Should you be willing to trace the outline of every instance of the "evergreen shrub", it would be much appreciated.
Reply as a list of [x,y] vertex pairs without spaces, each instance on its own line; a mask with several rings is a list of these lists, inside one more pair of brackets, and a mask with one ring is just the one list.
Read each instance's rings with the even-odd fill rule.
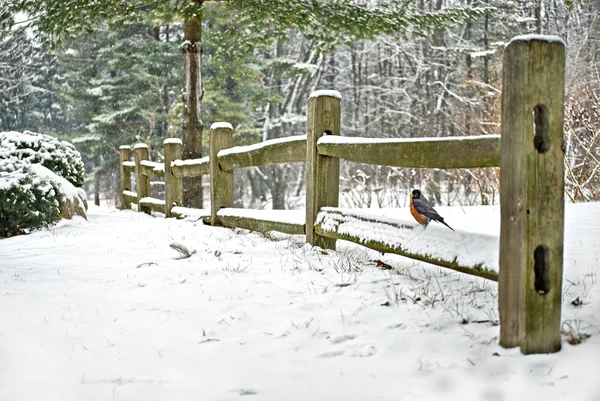
[[70,144],[42,134],[10,132],[0,132],[0,238],[21,234],[48,227],[58,222],[62,217],[70,218],[76,213],[86,218],[86,196],[83,190],[75,187],[73,183],[83,183],[83,164],[79,152]]

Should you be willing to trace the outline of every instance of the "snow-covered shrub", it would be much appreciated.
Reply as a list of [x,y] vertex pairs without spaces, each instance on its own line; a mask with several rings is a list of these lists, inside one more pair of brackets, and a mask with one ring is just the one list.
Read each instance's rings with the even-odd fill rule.
[[44,228],[55,223],[60,220],[60,206],[53,186],[33,174],[28,165],[24,164],[12,171],[1,171],[3,166],[0,160],[0,237],[7,237],[33,230]]
[[[77,214],[85,218],[87,206],[85,190],[75,187],[71,181],[59,174],[65,174],[76,182],[83,182],[83,176],[79,171],[79,163],[83,172],[80,154],[69,144],[44,135],[37,134],[8,132],[10,133],[0,133],[0,237],[6,237],[47,227],[59,221],[61,217],[70,218]],[[35,147],[30,152],[23,145],[29,142]],[[58,174],[45,166],[46,164],[59,169]],[[58,155],[51,155],[50,150],[55,150]],[[72,161],[76,167],[67,165]]]
[[67,180],[72,184],[78,187],[83,186],[85,174],[84,165],[80,154],[71,143],[64,141],[60,141],[52,136],[28,131],[20,132],[0,132],[0,160],[22,160],[32,164],[37,163],[42,165]]

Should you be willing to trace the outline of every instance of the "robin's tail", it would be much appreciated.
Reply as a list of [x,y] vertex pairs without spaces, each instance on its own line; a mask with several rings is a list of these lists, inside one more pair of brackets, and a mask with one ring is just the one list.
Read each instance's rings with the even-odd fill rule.
[[454,229],[447,224],[444,220],[445,219],[440,219],[442,220],[436,220],[439,222],[443,224],[453,231],[455,231]]

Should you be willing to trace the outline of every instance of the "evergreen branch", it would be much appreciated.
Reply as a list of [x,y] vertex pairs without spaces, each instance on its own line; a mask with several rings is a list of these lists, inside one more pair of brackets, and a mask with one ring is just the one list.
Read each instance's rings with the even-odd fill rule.
[[423,35],[434,30],[438,30],[448,24],[464,22],[478,17],[493,9],[489,8],[447,9],[434,12],[427,12],[416,9],[407,2],[394,2],[373,7],[363,4],[354,4],[352,0],[337,0],[333,1],[317,0],[229,0],[233,7],[250,21],[259,21],[283,28],[295,28],[308,37],[331,43],[339,42],[340,36],[356,39],[364,38],[368,39],[382,34],[397,35]]
[[169,246],[180,254],[180,257],[176,258],[177,259],[183,259],[191,257],[192,255],[196,253],[196,250],[191,250],[181,243],[174,242],[169,245]]
[[14,16],[21,12],[33,17],[27,22],[36,35],[48,38],[50,43],[60,43],[60,39],[73,38],[92,31],[101,23],[137,21],[151,14],[169,18],[176,16],[195,18],[200,15],[203,4],[224,2],[239,14],[235,19],[249,27],[271,28],[281,34],[287,29],[296,29],[310,39],[318,40],[322,45],[340,42],[340,38],[356,39],[371,38],[384,34],[395,35],[424,35],[434,30],[438,30],[448,24],[457,24],[473,19],[490,12],[493,8],[466,8],[448,9],[432,12],[417,9],[411,0],[395,0],[376,6],[357,4],[352,0],[197,0],[193,1],[145,0],[102,0],[91,2],[84,0],[13,0],[0,13],[0,26],[10,28],[15,25]]

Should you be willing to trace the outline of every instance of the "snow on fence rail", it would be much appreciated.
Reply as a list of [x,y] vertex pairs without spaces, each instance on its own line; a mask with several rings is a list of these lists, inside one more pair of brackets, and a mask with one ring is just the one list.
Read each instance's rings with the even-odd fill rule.
[[[316,91],[308,98],[307,135],[268,141],[252,146],[233,147],[233,129],[229,123],[215,123],[211,128],[209,157],[182,161],[182,145],[179,139],[167,139],[164,143],[165,163],[148,162],[148,146],[141,144],[134,146],[135,162],[130,161],[130,147],[120,147],[122,204],[125,209],[137,200],[139,211],[159,210],[170,216],[193,215],[213,224],[262,231],[274,230],[294,234],[305,234],[307,243],[333,250],[337,239],[352,241],[380,251],[399,254],[499,282],[500,344],[505,347],[520,346],[523,353],[539,353],[554,352],[560,350],[560,311],[562,292],[562,256],[564,209],[563,142],[562,135],[564,84],[564,43],[543,37],[529,36],[513,40],[506,49],[503,71],[502,136],[483,136],[452,138],[387,139],[341,138],[341,97],[337,91]],[[417,224],[371,216],[365,212],[338,209],[340,159],[364,163],[406,167],[450,168],[501,167],[501,238],[458,231],[454,233],[431,227],[415,236]],[[235,168],[266,165],[283,162],[306,162],[306,208],[303,216],[294,211],[294,217],[278,211],[252,211],[233,208],[233,172]],[[210,174],[211,211],[182,208],[182,178]],[[149,176],[164,175],[166,191],[165,201],[149,198]],[[137,192],[131,192],[130,172],[136,174]]]

